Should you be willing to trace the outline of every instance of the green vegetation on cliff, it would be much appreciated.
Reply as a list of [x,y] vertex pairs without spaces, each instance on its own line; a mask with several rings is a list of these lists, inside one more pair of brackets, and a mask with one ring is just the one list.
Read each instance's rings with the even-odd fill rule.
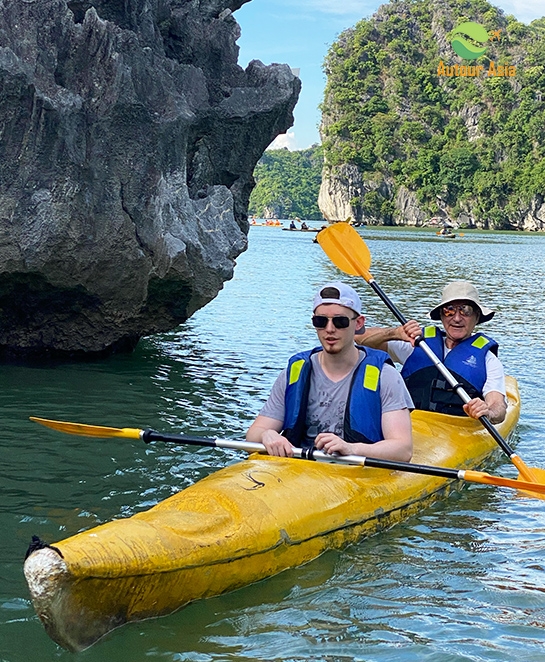
[[323,153],[321,147],[313,147],[304,150],[291,152],[286,149],[265,151],[254,171],[256,185],[250,197],[249,214],[260,217],[273,216],[280,218],[323,219],[317,203],[323,164]]
[[[374,222],[391,219],[395,201],[402,187],[413,193],[420,210],[430,216],[442,210],[455,218],[462,212],[486,227],[499,229],[512,227],[512,223],[534,199],[545,200],[545,18],[526,26],[483,0],[447,0],[444,4],[428,0],[397,0],[381,7],[375,16],[342,33],[327,55],[325,66],[327,84],[322,107],[325,163],[331,177],[345,164],[356,165],[361,175],[360,195],[352,199],[356,218],[364,215]],[[486,53],[477,60],[460,60],[450,45],[450,31],[466,20],[481,23],[494,40],[486,41]],[[490,63],[511,66],[514,76],[489,76]],[[471,75],[468,66],[483,66],[478,75]],[[454,75],[438,75],[445,71]]]

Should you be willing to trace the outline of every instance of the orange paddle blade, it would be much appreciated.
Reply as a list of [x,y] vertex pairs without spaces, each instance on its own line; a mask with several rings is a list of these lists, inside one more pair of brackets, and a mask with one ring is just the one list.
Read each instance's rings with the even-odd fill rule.
[[538,483],[523,481],[520,475],[517,482],[521,483],[518,489],[525,495],[534,497],[539,498],[545,500],[545,494],[538,494],[536,493],[534,485],[541,487],[545,481],[545,470],[539,469],[532,467],[532,471],[534,478],[539,480]]
[[357,231],[347,223],[340,222],[329,226],[318,233],[317,240],[326,254],[339,269],[353,276],[361,276],[367,281],[374,279],[369,271],[371,264],[371,257],[369,249]]
[[545,470],[539,469],[534,467],[530,467],[516,454],[514,453],[509,457],[518,470],[520,475],[519,478],[525,481],[540,483],[545,481]]
[[521,480],[520,477],[516,480],[488,474],[488,473],[471,470],[465,470],[461,472],[464,480],[477,483],[491,485],[516,489],[536,498],[545,499],[545,483],[535,483]]
[[141,430],[129,428],[118,428],[90,425],[45,419],[37,417],[30,417],[30,420],[55,430],[74,435],[106,438],[115,437],[137,439],[141,439]]

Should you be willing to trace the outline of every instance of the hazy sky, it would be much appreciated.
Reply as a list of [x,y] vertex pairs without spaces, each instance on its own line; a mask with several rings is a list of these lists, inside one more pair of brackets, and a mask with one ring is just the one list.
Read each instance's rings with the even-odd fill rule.
[[[295,123],[288,133],[278,137],[274,144],[275,148],[286,146],[292,149],[304,149],[319,141],[318,127],[320,120],[318,106],[321,102],[325,83],[322,65],[329,47],[343,30],[354,25],[360,20],[371,16],[382,3],[374,0],[251,0],[234,14],[243,34],[237,43],[240,47],[239,64],[244,67],[254,58],[266,64],[276,63],[287,63],[293,68],[299,68],[302,88],[298,103],[294,111]],[[503,0],[498,3],[492,3],[504,10],[507,14],[514,14],[518,20],[526,23],[545,15],[545,0]]]

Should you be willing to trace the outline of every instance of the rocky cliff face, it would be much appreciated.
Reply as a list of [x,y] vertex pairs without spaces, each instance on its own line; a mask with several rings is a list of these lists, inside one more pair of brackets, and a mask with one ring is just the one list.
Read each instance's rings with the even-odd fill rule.
[[342,221],[357,217],[357,210],[352,201],[361,195],[365,187],[361,174],[356,166],[350,164],[346,164],[334,170],[336,176],[332,176],[331,170],[326,170],[323,174],[318,199],[318,205],[325,219],[329,221]]
[[[359,204],[354,202],[363,198],[366,194],[376,189],[376,180],[366,180],[356,167],[345,164],[340,167],[324,169],[318,200],[319,207],[325,219],[331,222],[350,218],[357,222],[365,222],[371,225],[381,225],[386,223],[382,215],[364,214]],[[404,186],[398,186],[393,199],[395,208],[394,221],[395,225],[422,226],[430,220],[430,212],[419,203],[415,193]],[[543,195],[535,195],[528,205],[523,205],[511,215],[512,228],[525,231],[545,231],[545,199]],[[490,229],[480,216],[474,212],[470,204],[462,205],[458,214],[454,215],[451,209],[439,199],[438,210],[433,213],[436,217],[455,222],[462,227]],[[393,182],[386,179],[382,181],[383,189],[394,188]]]
[[224,281],[232,277],[234,260],[246,247],[248,199],[253,185],[252,170],[268,144],[291,125],[300,84],[287,65],[265,66],[254,60],[245,71],[237,65],[239,28],[232,14],[246,0],[72,0],[6,0],[0,4],[0,310],[0,350],[10,353],[104,353],[134,346],[141,336],[171,329],[216,296]]
[[545,194],[541,195],[536,195],[527,208],[520,210],[520,214],[517,220],[518,225],[524,230],[535,231],[545,231]]

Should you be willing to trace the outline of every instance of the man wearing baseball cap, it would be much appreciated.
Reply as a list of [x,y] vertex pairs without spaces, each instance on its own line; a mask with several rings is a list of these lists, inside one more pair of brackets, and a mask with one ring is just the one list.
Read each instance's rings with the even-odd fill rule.
[[413,404],[402,379],[384,351],[356,346],[354,340],[356,333],[363,333],[365,320],[361,312],[361,303],[358,295],[352,287],[340,282],[332,282],[321,287],[314,297],[312,322],[321,346],[297,354],[291,357],[286,368],[276,380],[267,401],[247,433],[246,438],[250,441],[263,443],[269,454],[280,456],[293,456],[293,447],[315,447],[328,453],[353,454],[408,462],[412,456],[412,436],[410,414]]
[[[499,423],[504,420],[506,412],[506,395],[504,369],[497,356],[498,344],[491,338],[482,333],[474,333],[475,327],[492,319],[496,312],[482,304],[477,290],[469,281],[457,281],[447,284],[443,289],[440,303],[430,311],[429,318],[442,321],[444,332],[435,326],[421,328],[417,321],[411,320],[404,325],[390,329],[371,328],[356,338],[357,342],[371,347],[385,349],[393,360],[403,365],[401,373],[412,397],[416,408],[455,415],[467,415],[473,418],[488,417],[492,423]],[[468,403],[464,404],[422,349],[414,346],[415,337],[423,336],[427,344],[472,397]]]

